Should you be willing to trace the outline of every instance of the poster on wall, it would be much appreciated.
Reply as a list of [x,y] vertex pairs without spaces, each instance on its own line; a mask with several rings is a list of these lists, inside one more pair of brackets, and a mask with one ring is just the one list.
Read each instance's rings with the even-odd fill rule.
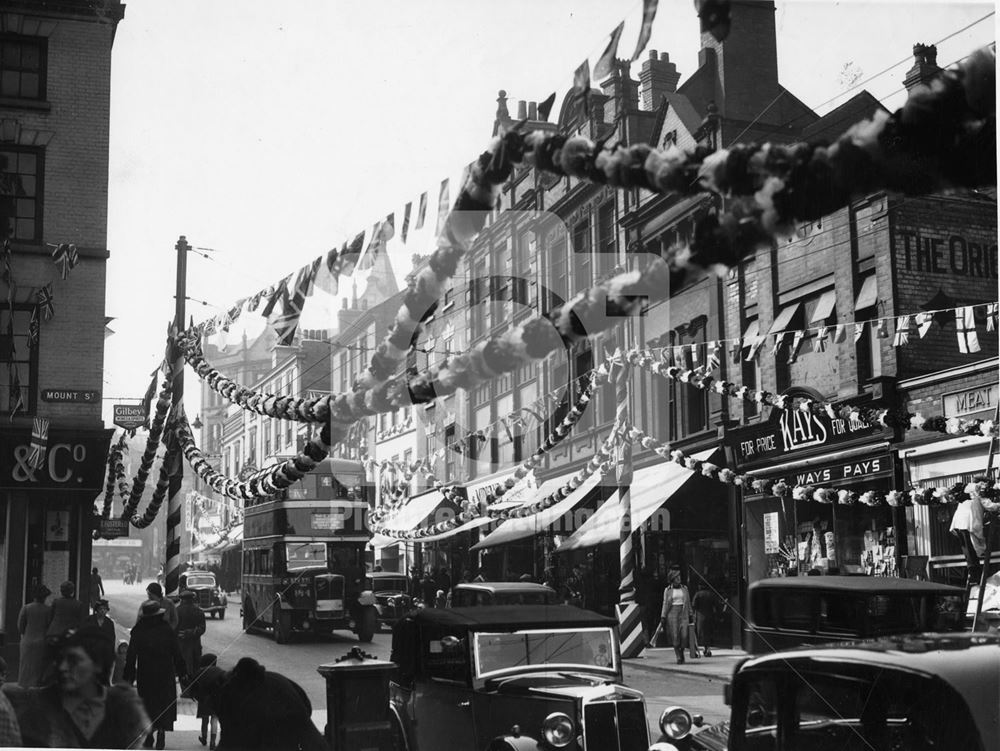
[[69,579],[70,569],[70,551],[45,551],[43,559],[43,574],[42,581],[55,596],[59,595],[59,588],[61,584]]
[[770,512],[763,515],[764,547],[764,551],[766,555],[779,553],[780,549],[779,524],[779,512]]
[[69,512],[64,510],[46,511],[45,542],[69,542]]

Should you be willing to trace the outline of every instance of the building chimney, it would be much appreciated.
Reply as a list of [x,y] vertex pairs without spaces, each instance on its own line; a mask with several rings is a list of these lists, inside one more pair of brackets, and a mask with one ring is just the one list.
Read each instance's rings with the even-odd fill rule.
[[528,103],[528,119],[535,122],[538,118],[537,109],[537,103],[533,101]]
[[648,60],[643,62],[639,78],[640,82],[643,108],[648,111],[656,110],[664,94],[675,92],[680,76],[674,63],[670,62],[668,52],[658,53],[654,50],[650,52]]
[[625,60],[615,60],[611,76],[601,84],[602,91],[609,99],[604,106],[604,118],[607,123],[613,120],[620,111],[629,112],[635,111],[638,107],[639,93],[638,82],[630,78],[629,70],[629,62]]
[[908,91],[912,91],[915,87],[928,84],[933,77],[939,73],[941,69],[936,63],[937,49],[935,45],[927,45],[920,43],[913,45],[914,65],[906,74],[903,80],[905,86]]

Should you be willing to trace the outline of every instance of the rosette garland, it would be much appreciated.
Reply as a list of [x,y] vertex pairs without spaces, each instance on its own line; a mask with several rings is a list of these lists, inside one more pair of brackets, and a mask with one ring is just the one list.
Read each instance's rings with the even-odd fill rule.
[[[509,509],[500,509],[489,506],[482,510],[474,501],[461,500],[461,511],[455,518],[424,527],[409,530],[393,529],[377,526],[373,529],[376,533],[402,540],[417,540],[449,531],[463,524],[485,516],[500,521],[531,516],[551,507],[568,496],[597,471],[603,478],[613,469],[612,452],[616,443],[625,438],[617,422],[599,449],[587,465],[573,476],[561,487],[543,498],[520,507]],[[495,498],[493,504],[497,503],[499,499]]]
[[[301,479],[329,454],[332,447],[331,438],[332,432],[329,426],[323,427],[318,438],[311,439],[299,454],[289,460],[262,469],[244,481],[230,479],[214,469],[196,445],[186,417],[177,422],[176,432],[182,454],[195,473],[200,477],[216,492],[238,501],[252,501],[259,498],[269,498]],[[345,434],[337,434],[337,443],[345,438]]]
[[[131,525],[140,529],[148,527],[155,519],[163,502],[167,496],[171,476],[176,472],[176,462],[180,460],[180,452],[174,435],[165,436],[169,447],[163,459],[154,491],[143,515],[134,514],[129,520]],[[174,433],[174,427],[168,428],[168,433]]]
[[168,375],[164,380],[157,398],[144,452],[141,458],[138,470],[132,484],[132,488],[127,500],[123,505],[121,519],[131,519],[135,513],[146,485],[149,473],[156,456],[156,451],[160,441],[164,426],[170,411],[172,390],[172,376]]
[[[568,437],[585,412],[597,385],[607,381],[607,367],[601,367],[592,372],[563,420],[548,434],[543,442],[529,458],[525,460],[495,489],[492,502],[497,503],[534,469],[540,464],[544,456]],[[435,489],[445,493],[447,498],[459,505],[469,504],[467,500],[462,498],[455,487],[445,489],[443,484],[428,472],[427,477]],[[377,509],[370,517],[373,524],[377,525],[384,520],[390,518],[406,503],[398,502],[383,509]]]
[[128,432],[124,431],[110,451],[107,463],[107,478],[101,518],[110,519],[115,493],[123,487],[127,490],[127,480],[124,465],[124,453],[127,446]]

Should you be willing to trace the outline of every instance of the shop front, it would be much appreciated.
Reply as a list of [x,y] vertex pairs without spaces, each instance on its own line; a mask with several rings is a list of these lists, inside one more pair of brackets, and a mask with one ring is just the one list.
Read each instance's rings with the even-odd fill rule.
[[899,576],[906,548],[905,509],[885,503],[888,492],[900,487],[900,466],[893,448],[894,430],[878,424],[871,424],[858,417],[836,418],[795,409],[773,410],[769,421],[729,431],[731,452],[737,472],[752,476],[741,488],[744,580],[749,584],[764,578],[829,573]]
[[28,463],[31,440],[30,428],[8,430],[0,434],[0,621],[3,657],[8,663],[12,675],[16,675],[19,638],[17,626],[18,614],[36,586],[43,584],[58,595],[60,583],[67,580],[77,583],[77,599],[89,602],[89,572],[92,559],[93,503],[102,490],[111,430],[79,430],[51,429],[44,461],[38,469]]

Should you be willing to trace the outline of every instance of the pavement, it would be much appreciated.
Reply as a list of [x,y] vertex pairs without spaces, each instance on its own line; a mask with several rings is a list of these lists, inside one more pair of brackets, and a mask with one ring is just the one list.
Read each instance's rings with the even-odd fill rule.
[[[712,649],[712,656],[693,659],[687,654],[685,664],[677,664],[673,648],[646,648],[640,657],[624,660],[627,667],[661,673],[665,679],[671,674],[701,676],[707,679],[730,680],[737,663],[748,655],[745,651],[732,649]],[[201,720],[196,717],[196,703],[189,699],[180,699],[178,703],[178,717],[174,725],[174,731],[166,734],[166,748],[176,751],[198,751],[204,748],[198,740],[201,728]],[[312,719],[318,729],[323,733],[327,720],[326,708],[313,710]]]

